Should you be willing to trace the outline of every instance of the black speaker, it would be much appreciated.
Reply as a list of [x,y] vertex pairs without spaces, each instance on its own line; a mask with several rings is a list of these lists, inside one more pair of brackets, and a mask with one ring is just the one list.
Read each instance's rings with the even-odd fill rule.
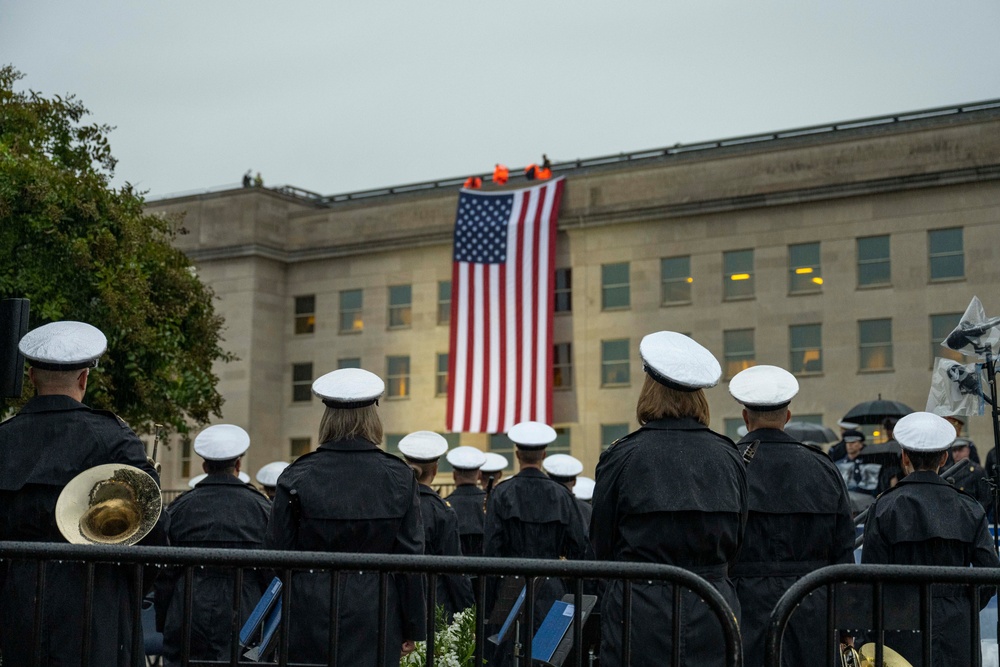
[[18,342],[27,333],[30,305],[29,300],[21,298],[0,299],[0,398],[16,398],[21,397],[24,373],[24,357],[18,352]]

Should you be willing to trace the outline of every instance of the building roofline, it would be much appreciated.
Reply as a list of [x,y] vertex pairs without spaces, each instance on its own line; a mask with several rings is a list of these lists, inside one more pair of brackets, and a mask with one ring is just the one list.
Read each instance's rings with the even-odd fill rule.
[[[686,144],[678,143],[672,146],[586,158],[555,163],[551,167],[554,175],[588,168],[637,163],[683,155],[736,147],[757,146],[777,141],[822,135],[829,136],[842,132],[881,127],[950,116],[962,116],[978,112],[993,111],[990,115],[1000,116],[1000,98],[982,101],[801,127],[774,132],[754,134]],[[318,207],[327,207],[337,204],[395,195],[426,192],[460,187],[469,175],[458,177],[433,180],[331,195],[324,195],[290,185],[263,189]],[[148,198],[147,203],[159,202],[191,196],[227,192],[236,189],[234,185]],[[510,181],[526,180],[521,169],[511,169]],[[492,172],[474,174],[488,180]]]

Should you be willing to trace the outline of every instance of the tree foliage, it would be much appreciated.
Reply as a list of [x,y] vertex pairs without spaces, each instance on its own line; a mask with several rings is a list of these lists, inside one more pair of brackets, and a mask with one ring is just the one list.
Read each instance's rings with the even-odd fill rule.
[[94,407],[113,410],[139,431],[148,431],[154,421],[181,432],[220,413],[222,398],[216,390],[217,377],[212,372],[213,362],[232,359],[220,346],[222,318],[214,313],[212,291],[200,282],[187,257],[170,243],[185,231],[178,220],[144,213],[142,195],[129,184],[117,189],[110,185],[116,163],[107,141],[110,126],[84,123],[87,110],[74,96],[47,98],[34,91],[18,92],[14,85],[23,76],[9,65],[0,69],[0,298],[21,297],[31,299],[31,328],[56,320],[81,320],[100,328],[108,338],[108,350],[90,381],[86,402]]

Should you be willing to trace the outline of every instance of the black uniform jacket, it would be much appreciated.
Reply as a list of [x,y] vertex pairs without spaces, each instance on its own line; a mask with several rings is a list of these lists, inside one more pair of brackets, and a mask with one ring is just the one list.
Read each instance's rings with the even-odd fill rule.
[[[411,467],[366,440],[355,438],[324,443],[315,451],[297,458],[279,477],[268,527],[266,547],[276,549],[329,552],[423,554],[424,536],[417,485]],[[375,665],[379,599],[378,573],[341,573],[337,607],[339,611],[338,666]],[[293,574],[290,622],[290,662],[326,662],[331,628],[329,575],[302,573]],[[424,587],[420,575],[392,575],[388,592],[387,639],[384,665],[398,665],[400,646],[404,640],[423,640],[425,632]],[[291,491],[296,491],[297,503],[293,503]]]
[[988,485],[985,479],[986,472],[981,466],[968,458],[965,466],[945,480],[957,488],[979,501],[989,516],[992,502],[992,496]]
[[576,502],[581,514],[583,520],[584,530],[589,540],[590,524],[593,510],[592,506],[589,502],[576,498]]
[[[462,556],[459,535],[458,518],[450,505],[440,498],[437,492],[428,486],[421,484],[419,488],[422,520],[424,527],[424,553],[428,555]],[[471,581],[468,576],[454,575],[439,575],[437,579],[436,592],[436,605],[443,605],[449,618],[458,612],[471,607],[474,603]]]
[[[743,544],[736,565],[730,572],[740,600],[742,623],[740,627],[744,650],[744,665],[748,667],[764,665],[764,637],[770,613],[783,593],[803,575],[828,565],[853,562],[855,531],[847,490],[840,472],[823,451],[798,442],[779,429],[759,429],[751,432],[737,444],[742,452],[755,441],[759,443],[746,471],[749,494],[749,512]],[[792,666],[829,664],[829,659],[824,654],[826,642],[818,640],[825,634],[825,596],[814,594],[809,596],[793,616],[784,636],[782,664]]]
[[[740,606],[727,572],[735,563],[743,540],[748,504],[746,468],[734,443],[693,419],[659,419],[618,441],[602,454],[597,468],[590,536],[598,560],[663,563],[686,568],[705,578],[718,589],[740,619]],[[672,587],[668,585],[633,585],[631,643],[632,666],[661,665],[672,655]],[[720,665],[724,664],[723,636],[719,622],[705,604],[687,590],[682,597],[681,665]],[[601,667],[618,667],[621,663],[622,635],[622,582],[612,581],[602,601]]]
[[[895,487],[878,498],[866,522],[862,555],[862,563],[991,567],[1000,566],[992,545],[983,508],[976,500],[954,488],[933,471],[917,471],[908,475]],[[966,667],[979,664],[981,657],[978,651],[970,655],[971,616],[968,595],[959,587],[935,586],[932,590],[932,665]],[[884,608],[909,617],[913,630],[919,630],[919,591],[915,588],[887,588],[885,592]],[[885,642],[916,667],[921,666],[921,636],[919,632],[886,632]],[[989,594],[981,596],[981,605],[985,606],[989,600]]]
[[483,541],[485,518],[485,504],[486,492],[474,484],[464,484],[456,487],[454,491],[448,496],[448,501],[457,516],[462,550],[462,554],[466,556],[483,556]]
[[[94,410],[66,395],[49,395],[32,398],[16,416],[0,425],[0,541],[65,542],[55,523],[54,508],[64,486],[79,473],[94,466],[109,463],[123,463],[140,468],[159,480],[156,472],[148,462],[142,442],[125,423],[110,412]],[[133,610],[142,602],[132,595],[132,575],[124,568],[97,566],[95,570],[90,665],[142,665],[143,655],[132,655]],[[46,568],[41,664],[77,664],[81,661],[84,609],[84,570],[83,565],[51,563]],[[35,566],[31,562],[0,563],[0,646],[4,665],[30,665],[35,598]],[[141,544],[166,545],[166,513]]]
[[[170,516],[169,536],[171,545],[185,547],[252,549],[263,547],[271,503],[258,491],[230,474],[214,474],[208,476],[192,490],[180,496],[166,509]],[[193,571],[190,658],[198,660],[229,660],[233,609],[233,573],[225,569],[198,569]],[[156,602],[158,622],[163,631],[164,655],[178,661],[183,647],[182,626],[184,618],[185,587],[182,568],[162,572],[156,583]],[[269,581],[265,574],[248,570],[244,574],[238,624],[242,624],[249,616]]]

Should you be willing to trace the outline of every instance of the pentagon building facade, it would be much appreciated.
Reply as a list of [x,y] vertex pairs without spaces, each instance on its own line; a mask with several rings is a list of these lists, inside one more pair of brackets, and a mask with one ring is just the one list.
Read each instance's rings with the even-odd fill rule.
[[[636,427],[635,403],[644,378],[637,346],[644,333],[666,329],[688,333],[716,354],[726,378],[754,362],[783,366],[798,374],[801,391],[790,407],[794,414],[832,426],[854,403],[883,396],[923,410],[927,398],[933,354],[975,294],[992,316],[1000,309],[1000,101],[554,165],[556,174],[567,176],[557,240],[554,423],[561,435],[555,448],[580,457],[591,476],[603,446]],[[225,402],[223,421],[246,427],[253,441],[243,468],[252,473],[269,460],[287,460],[315,447],[322,404],[308,392],[312,379],[341,366],[359,365],[387,379],[388,394],[380,405],[390,451],[402,435],[418,429],[444,431],[452,230],[460,181],[456,180],[324,198],[292,188],[235,189],[150,201],[148,211],[183,215],[187,233],[176,241],[218,296],[217,309],[226,318],[225,345],[239,360],[216,368]],[[708,392],[714,430],[734,435],[742,409],[728,396],[726,379]],[[176,446],[164,462],[164,488],[178,488],[200,470],[200,460]],[[506,437],[465,433],[448,436],[452,442],[510,453]],[[989,417],[972,418],[970,432],[984,454],[993,445]],[[516,177],[508,188],[526,184]]]

